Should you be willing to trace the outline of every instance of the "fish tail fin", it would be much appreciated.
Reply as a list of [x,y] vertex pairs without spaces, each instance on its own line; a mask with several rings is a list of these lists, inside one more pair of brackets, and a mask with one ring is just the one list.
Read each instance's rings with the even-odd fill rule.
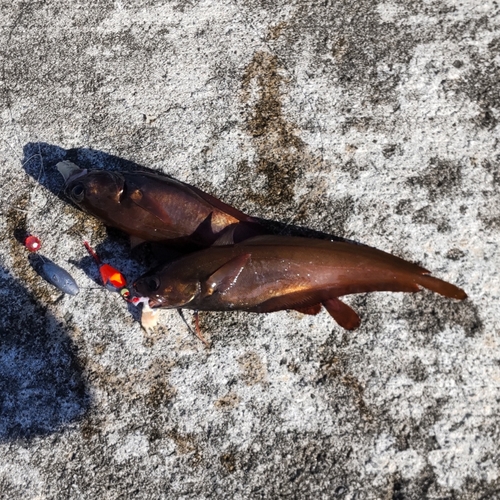
[[423,287],[446,297],[452,298],[460,300],[463,300],[468,297],[464,290],[452,284],[440,279],[434,277],[429,275],[422,275],[418,277],[417,283]]

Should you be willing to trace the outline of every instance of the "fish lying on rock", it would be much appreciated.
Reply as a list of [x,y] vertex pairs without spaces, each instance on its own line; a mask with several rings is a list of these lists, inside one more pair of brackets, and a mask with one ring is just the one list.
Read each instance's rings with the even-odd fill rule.
[[166,243],[170,246],[189,250],[207,247],[217,241],[231,244],[265,232],[257,220],[230,206],[197,188],[163,175],[145,172],[123,172],[81,169],[71,161],[63,161],[57,164],[58,171],[65,177],[65,193],[78,207],[101,220],[104,224],[121,230],[130,235],[132,247],[145,241]]
[[194,187],[165,176],[145,172],[125,173],[82,169],[67,160],[56,165],[66,181],[65,193],[76,205],[104,222],[129,234],[133,246],[144,241],[161,242],[184,250],[203,249],[165,264],[135,281],[133,292],[149,308],[182,308],[219,311],[238,310],[261,313],[292,309],[308,314],[317,314],[323,306],[339,325],[347,329],[356,329],[361,319],[354,310],[338,298],[345,295],[377,291],[415,292],[424,287],[447,297],[463,300],[467,296],[462,289],[432,276],[423,268],[377,249],[347,241],[332,241],[286,236],[272,236],[253,218]]
[[358,314],[338,298],[350,294],[379,291],[416,292],[425,287],[446,297],[462,300],[467,297],[465,292],[456,286],[429,275],[429,271],[417,265],[371,247],[353,243],[293,237],[267,235],[254,237],[232,246],[216,246],[187,255],[162,266],[138,279],[134,284],[133,290],[139,296],[149,299],[149,306],[153,308],[184,308],[196,310],[226,311],[235,310],[264,313],[288,309],[293,309],[306,314],[317,314],[323,306],[339,325],[349,330],[357,328],[361,322]]

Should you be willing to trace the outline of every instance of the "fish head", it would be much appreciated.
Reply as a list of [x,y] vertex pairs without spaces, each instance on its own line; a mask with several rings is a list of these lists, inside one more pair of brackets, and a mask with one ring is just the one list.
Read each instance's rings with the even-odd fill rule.
[[179,308],[187,306],[200,292],[200,283],[193,281],[184,281],[168,275],[166,272],[153,272],[140,277],[133,285],[133,289],[135,294],[149,299],[149,306],[153,308],[159,307],[166,308]]
[[77,206],[91,213],[97,214],[102,213],[107,213],[118,205],[123,194],[125,184],[123,176],[117,172],[107,171],[81,169],[73,163],[68,161],[64,161],[57,164],[58,169],[65,179],[65,193]]

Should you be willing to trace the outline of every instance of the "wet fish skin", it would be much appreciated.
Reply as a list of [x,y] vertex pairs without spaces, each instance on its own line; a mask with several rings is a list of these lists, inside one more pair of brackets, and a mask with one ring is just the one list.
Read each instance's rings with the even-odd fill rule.
[[166,176],[147,172],[137,172],[133,173],[96,170],[84,171],[70,161],[59,162],[57,168],[66,179],[65,194],[84,211],[98,218],[107,225],[121,230],[130,235],[133,246],[144,241],[165,242],[172,246],[182,247],[191,245],[195,248],[208,247],[222,237],[233,243],[264,232],[257,220],[194,187]]
[[135,294],[149,298],[149,305],[153,307],[178,308],[221,311],[238,310],[262,313],[288,309],[294,309],[307,314],[317,314],[323,306],[340,325],[347,329],[353,329],[360,325],[359,316],[348,306],[338,299],[344,295],[377,291],[390,291],[413,292],[426,288],[445,296],[461,300],[466,298],[465,292],[456,286],[429,275],[428,271],[417,265],[371,247],[345,242],[278,236],[258,236],[233,246],[212,247],[175,260],[140,278],[134,284]]

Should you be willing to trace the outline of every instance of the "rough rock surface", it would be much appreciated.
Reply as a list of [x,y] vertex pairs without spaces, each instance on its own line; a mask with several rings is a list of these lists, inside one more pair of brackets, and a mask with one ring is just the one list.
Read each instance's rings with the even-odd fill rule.
[[[458,0],[240,1],[12,1],[0,3],[0,233],[0,497],[7,498],[202,498],[483,499],[500,497],[500,341],[500,252],[500,8],[497,1]],[[131,259],[127,242],[72,206],[60,195],[61,181],[53,165],[64,157],[95,168],[121,168],[133,163],[146,166],[195,185],[252,214],[361,241],[419,263],[466,290],[470,298],[461,304],[429,293],[361,295],[347,299],[362,315],[362,328],[350,334],[339,328],[325,312],[313,318],[289,311],[271,314],[203,313],[200,323],[213,348],[205,350],[176,312],[162,312],[160,329],[149,335],[140,330],[136,312],[117,295],[103,290],[81,240],[88,239],[106,260],[136,277],[148,263]],[[34,272],[19,238],[25,230],[42,237],[42,254],[68,269],[82,287],[77,297],[63,296]]]

